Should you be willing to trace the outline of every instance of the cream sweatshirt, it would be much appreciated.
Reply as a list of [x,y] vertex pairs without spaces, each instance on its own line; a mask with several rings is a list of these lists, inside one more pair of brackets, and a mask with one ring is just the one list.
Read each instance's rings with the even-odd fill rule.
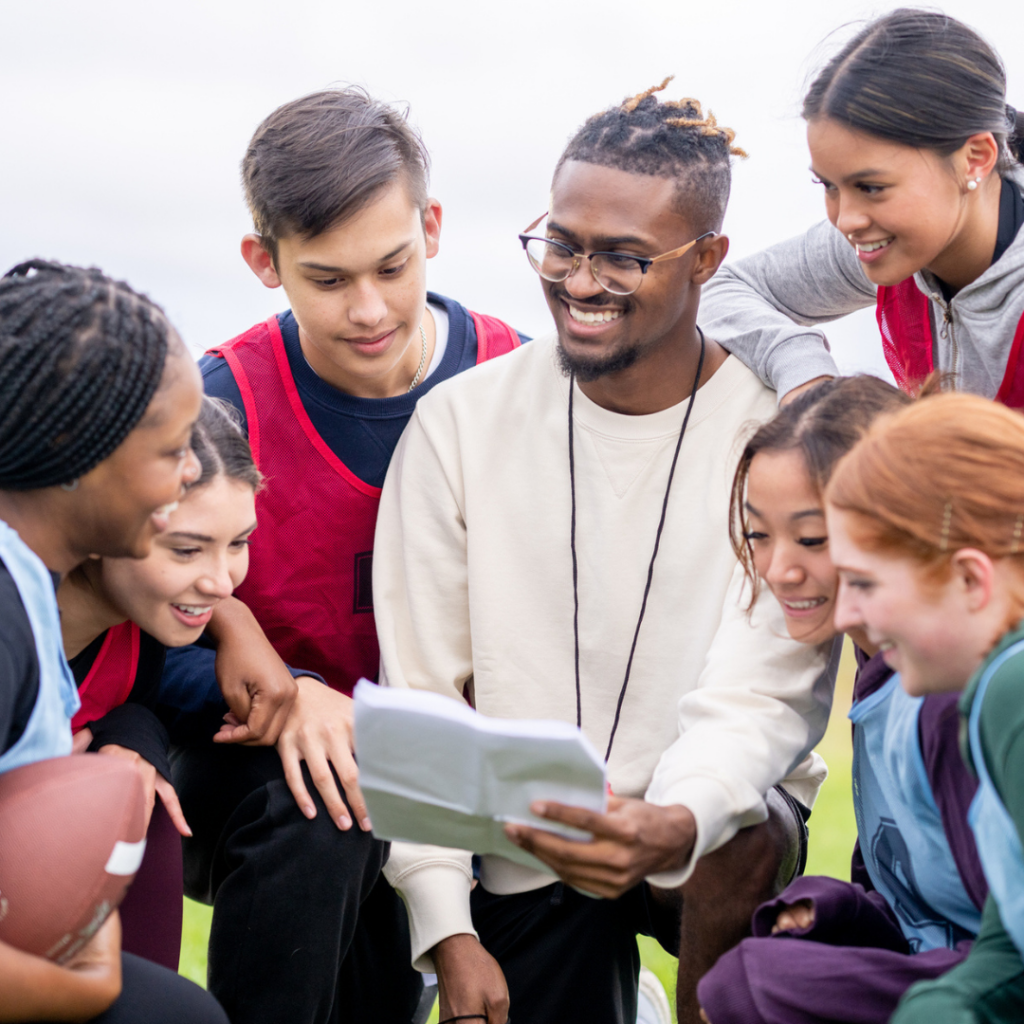
[[[423,688],[473,703],[480,713],[498,717],[576,720],[568,451],[568,381],[557,365],[553,335],[442,383],[420,401],[392,459],[380,504],[374,553],[374,597],[384,685]],[[696,848],[685,870],[653,876],[650,881],[665,888],[682,884],[701,855],[726,842],[738,829],[766,819],[765,792],[784,777],[793,794],[810,807],[825,776],[824,763],[810,752],[824,733],[836,670],[831,648],[808,648],[789,640],[777,602],[764,593],[751,620],[744,612],[743,577],[728,541],[728,494],[742,436],[776,411],[775,394],[733,356],[698,391],[681,451],[651,590],[608,769],[615,794],[689,807],[697,821]],[[600,753],[606,748],[640,606],[672,456],[687,403],[645,416],[616,415],[592,402],[577,388],[574,397],[582,728]],[[449,849],[395,843],[385,873],[408,905],[415,966],[430,970],[429,950],[443,937],[473,930],[469,908],[470,854]],[[486,855],[480,881],[494,894],[519,892],[551,883],[553,877]]]

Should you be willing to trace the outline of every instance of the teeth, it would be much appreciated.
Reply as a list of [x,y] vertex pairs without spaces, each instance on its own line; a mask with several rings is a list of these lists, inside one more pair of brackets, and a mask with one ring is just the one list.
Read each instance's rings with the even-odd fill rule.
[[209,609],[207,606],[191,606],[180,604],[175,604],[175,606],[188,615],[197,617],[206,613]]
[[174,512],[179,506],[178,500],[173,502],[169,503],[162,506],[157,509],[155,514],[160,515],[168,515]]
[[827,600],[823,597],[799,601],[785,601],[787,607],[797,610],[805,610],[819,606]]
[[861,244],[857,242],[856,247],[858,252],[870,253],[878,250],[888,245],[894,240],[894,236],[881,241]]
[[595,312],[581,310],[569,304],[570,314],[575,321],[589,324],[610,322],[621,317],[623,313],[622,309],[616,310],[606,310]]

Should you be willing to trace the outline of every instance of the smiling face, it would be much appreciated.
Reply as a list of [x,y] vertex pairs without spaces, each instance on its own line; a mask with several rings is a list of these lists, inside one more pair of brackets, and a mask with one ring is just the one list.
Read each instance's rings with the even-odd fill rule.
[[154,539],[167,526],[167,508],[181,497],[185,486],[199,476],[199,465],[190,447],[192,427],[198,417],[202,393],[201,380],[197,366],[175,334],[171,336],[163,378],[142,419],[114,452],[87,474],[83,475],[76,490],[60,497],[74,506],[75,542],[84,557],[92,553],[113,557],[143,558],[148,554]]
[[819,644],[831,639],[836,633],[833,618],[838,579],[829,554],[823,502],[807,471],[802,454],[798,450],[760,451],[750,462],[745,507],[748,529],[745,535],[752,548],[755,568],[781,606],[790,636],[801,643]]
[[99,586],[110,604],[166,646],[182,646],[196,641],[212,616],[213,608],[242,582],[248,569],[248,538],[256,526],[254,490],[249,484],[219,475],[206,484],[189,491],[169,517],[168,529],[157,537],[147,559],[103,559],[100,569]]
[[[637,291],[627,297],[608,293],[596,282],[586,261],[564,282],[540,280],[554,319],[565,364],[585,380],[628,368],[650,351],[673,342],[696,313],[693,293],[713,273],[718,261],[700,281],[694,279],[694,262],[707,243],[701,242],[682,257],[649,267]],[[677,182],[672,178],[630,173],[623,170],[570,160],[560,167],[553,182],[546,236],[563,243],[578,253],[613,252],[652,258],[680,247],[700,235],[678,211]]]
[[[929,150],[896,144],[848,128],[824,116],[808,122],[807,133],[814,177],[824,185],[827,217],[856,250],[865,274],[876,285],[895,285],[923,268],[932,269],[942,280],[953,281],[956,272],[944,269],[966,240],[961,236],[970,231],[970,209],[963,185],[967,171],[959,175],[953,158],[946,159]],[[988,250],[990,260],[994,236]]]
[[946,581],[926,577],[920,563],[908,557],[867,550],[857,543],[856,519],[849,513],[828,505],[827,520],[832,554],[840,579],[835,618],[838,629],[861,628],[884,653],[885,662],[901,675],[902,686],[912,695],[961,690],[1002,631],[1006,613],[1004,602],[981,585],[966,562],[962,572],[954,559],[953,570]]
[[370,204],[350,219],[312,238],[292,234],[279,239],[274,263],[251,235],[243,243],[243,254],[262,281],[270,287],[283,286],[299,328],[300,343],[307,361],[320,377],[347,393],[375,398],[406,391],[422,354],[420,335],[426,304],[425,262],[438,252],[441,210],[437,201],[429,200],[425,212],[414,204],[403,182],[384,188]]

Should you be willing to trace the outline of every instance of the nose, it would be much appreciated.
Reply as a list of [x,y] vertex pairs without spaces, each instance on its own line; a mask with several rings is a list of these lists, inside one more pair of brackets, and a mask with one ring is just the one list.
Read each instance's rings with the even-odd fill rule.
[[367,281],[357,282],[353,289],[349,299],[348,319],[355,325],[372,328],[381,323],[387,315],[388,308],[380,291],[373,282]]
[[864,628],[863,616],[857,602],[856,593],[844,582],[840,580],[834,613],[834,626],[838,632],[844,632],[851,629]]
[[790,585],[798,585],[803,582],[806,577],[806,572],[797,560],[793,558],[793,554],[786,543],[776,542],[772,548],[771,557],[765,577],[766,582],[772,587]]
[[865,230],[871,226],[872,220],[862,202],[854,195],[845,195],[840,194],[828,203],[830,218],[835,227],[846,236]]
[[591,270],[591,262],[581,256],[576,267],[565,280],[563,284],[569,295],[578,299],[588,299],[604,293],[605,289],[595,279]]
[[231,577],[227,560],[221,557],[213,564],[209,566],[206,573],[196,581],[196,589],[205,596],[220,599],[230,597],[234,589],[234,582]]

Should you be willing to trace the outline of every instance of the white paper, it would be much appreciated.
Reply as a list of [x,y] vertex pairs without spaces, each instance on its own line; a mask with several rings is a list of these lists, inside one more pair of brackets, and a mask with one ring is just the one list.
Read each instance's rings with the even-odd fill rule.
[[533,816],[528,807],[535,800],[555,801],[604,813],[607,806],[606,771],[601,757],[577,727],[561,721],[496,719],[483,716],[457,701],[429,692],[382,687],[361,679],[355,690],[355,739],[361,786],[377,837],[459,848],[481,854],[499,854],[530,868],[551,871],[505,837],[504,822],[527,824],[572,838],[590,838],[587,833]]

